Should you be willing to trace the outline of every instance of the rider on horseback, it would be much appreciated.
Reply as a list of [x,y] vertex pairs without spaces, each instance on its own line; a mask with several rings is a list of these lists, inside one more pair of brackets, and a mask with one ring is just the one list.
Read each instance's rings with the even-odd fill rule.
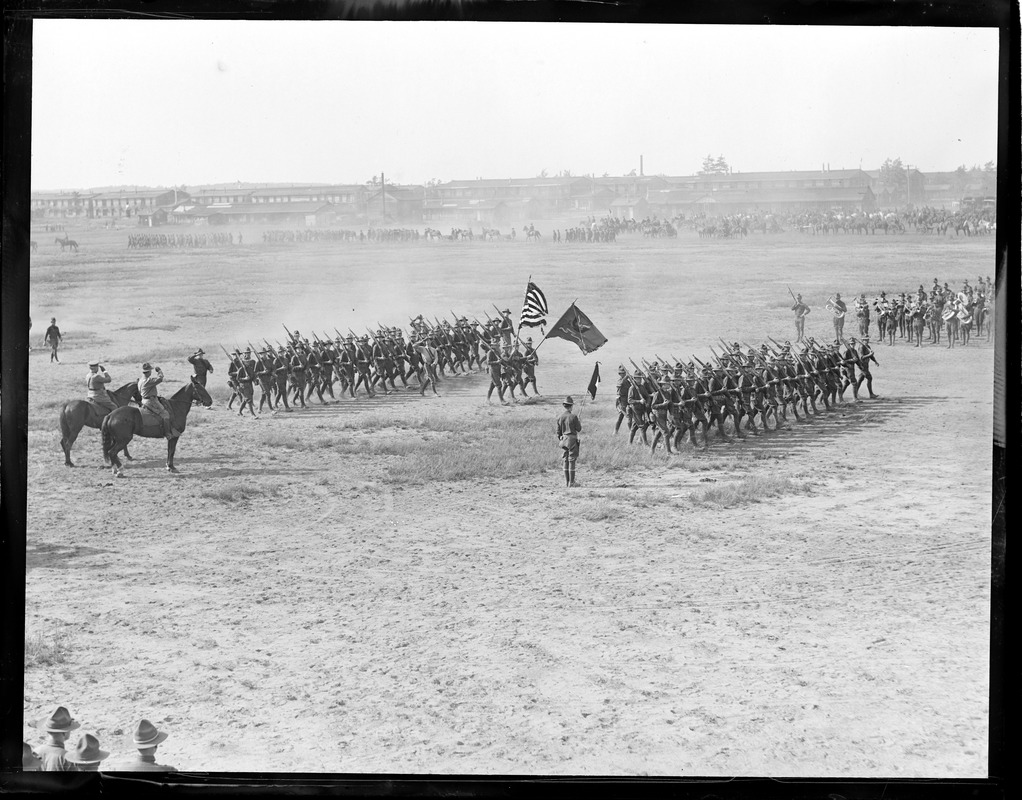
[[142,365],[143,377],[139,379],[138,386],[142,401],[142,408],[149,411],[160,419],[164,429],[164,434],[167,439],[177,439],[182,433],[174,429],[170,414],[158,394],[157,386],[164,381],[164,374],[159,367],[155,367],[156,377],[151,375],[154,368],[147,362]]
[[89,401],[103,409],[107,413],[114,410],[118,407],[109,395],[105,385],[112,380],[110,376],[98,361],[89,362],[90,370],[86,377],[88,390],[87,397]]

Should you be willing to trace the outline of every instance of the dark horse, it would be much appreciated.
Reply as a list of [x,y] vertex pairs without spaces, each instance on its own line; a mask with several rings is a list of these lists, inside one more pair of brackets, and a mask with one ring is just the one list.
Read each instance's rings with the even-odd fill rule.
[[56,237],[55,242],[61,245],[61,252],[70,247],[74,252],[78,252],[78,243],[65,236],[64,240]]
[[[64,405],[60,413],[59,422],[61,433],[61,446],[65,455],[65,466],[75,467],[70,456],[71,449],[83,427],[100,429],[103,420],[109,411],[87,400],[71,400]],[[117,408],[127,405],[132,399],[137,403],[142,403],[136,382],[132,381],[119,389],[108,393]],[[125,457],[129,460],[133,460],[125,448]]]
[[[116,454],[127,445],[135,435],[147,438],[165,438],[162,422],[134,407],[122,407],[110,413],[102,422],[102,443],[104,458],[109,458],[115,476],[122,476],[122,465]],[[184,433],[187,417],[196,397],[206,407],[212,406],[212,399],[204,388],[193,375],[188,383],[168,399],[173,428]],[[178,438],[174,438],[167,441],[167,469],[171,472],[177,472],[173,460]]]

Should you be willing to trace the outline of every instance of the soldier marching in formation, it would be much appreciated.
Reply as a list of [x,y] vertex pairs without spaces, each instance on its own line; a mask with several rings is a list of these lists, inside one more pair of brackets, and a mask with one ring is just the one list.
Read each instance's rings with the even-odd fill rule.
[[[335,329],[336,337],[311,333],[311,339],[288,329],[285,343],[263,340],[263,349],[224,351],[229,360],[227,382],[232,392],[228,407],[240,399],[239,415],[247,406],[253,416],[258,416],[252,396],[253,386],[258,383],[261,393],[258,412],[267,407],[276,412],[282,402],[286,412],[296,404],[305,409],[314,394],[322,405],[339,401],[333,385],[339,384],[339,395],[354,398],[361,391],[369,398],[396,393],[401,388],[415,390],[423,397],[428,389],[438,396],[439,386],[447,375],[488,372],[492,379],[487,401],[496,388],[502,403],[519,400],[516,390],[528,398],[530,385],[535,396],[539,395],[536,372],[539,361],[531,337],[522,342],[517,338],[510,310],[502,310],[497,318],[486,315],[486,323],[455,315],[453,321],[435,318],[431,321],[420,315],[410,321],[410,334],[398,327],[379,326],[359,336],[349,329],[347,336]],[[200,349],[188,359],[202,380],[213,370]]]
[[[856,401],[863,381],[872,400],[878,397],[873,390],[870,362],[877,363],[868,337],[823,344],[810,337],[798,349],[789,342],[744,349],[739,343],[724,343],[724,350],[707,363],[694,359],[688,363],[657,358],[628,372],[623,365],[619,367],[616,400],[618,415],[615,434],[627,419],[630,443],[640,434],[643,443],[654,451],[661,440],[670,454],[679,447],[686,433],[693,446],[699,447],[695,434],[701,429],[703,449],[708,445],[710,427],[716,427],[718,437],[727,439],[724,422],[731,419],[734,435],[741,439],[748,433],[758,435],[757,415],[763,430],[770,430],[769,421],[772,416],[775,430],[786,426],[789,411],[800,421],[799,406],[805,416],[818,413],[818,401],[829,411],[844,400],[844,393],[850,388]],[[654,430],[651,442],[647,431]]]

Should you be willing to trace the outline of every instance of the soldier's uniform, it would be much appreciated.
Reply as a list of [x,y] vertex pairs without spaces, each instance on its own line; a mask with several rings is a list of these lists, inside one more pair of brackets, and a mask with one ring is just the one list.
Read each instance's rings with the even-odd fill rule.
[[200,347],[193,355],[188,357],[188,362],[193,366],[195,375],[198,383],[205,388],[207,381],[207,373],[211,373],[215,370],[212,365],[204,356],[204,352]]
[[578,434],[583,430],[578,416],[572,412],[573,400],[569,395],[563,403],[565,410],[557,420],[556,431],[562,451],[562,456],[566,487],[572,487],[576,486],[575,477],[575,467],[579,452],[579,443]]
[[[106,371],[100,367],[99,362],[90,362],[90,372],[86,375],[87,387],[87,399],[108,413],[116,409],[116,405],[110,396],[106,386],[112,379]],[[91,367],[96,367],[98,371],[92,371]]]
[[156,375],[151,375],[153,368],[146,362],[143,366],[143,377],[138,380],[139,393],[142,399],[142,408],[149,411],[160,419],[164,429],[164,436],[169,439],[180,437],[181,433],[173,428],[171,415],[160,399],[157,387],[164,379],[163,372],[159,367],[155,367]]
[[504,395],[504,390],[502,378],[502,359],[495,342],[491,342],[490,348],[487,352],[487,366],[489,370],[491,378],[491,383],[487,395],[487,401],[489,402],[495,388],[498,390],[499,398],[502,404],[507,404]]

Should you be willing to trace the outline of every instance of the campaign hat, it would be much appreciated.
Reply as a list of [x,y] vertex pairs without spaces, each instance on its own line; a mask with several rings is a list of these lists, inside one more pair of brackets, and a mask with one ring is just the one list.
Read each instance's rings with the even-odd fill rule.
[[566,407],[572,407],[574,403],[572,396],[568,395],[565,399],[562,405]]
[[148,362],[144,362],[141,367],[143,372],[148,372],[152,370],[152,365]]
[[168,738],[169,734],[163,731],[159,731],[153,723],[146,719],[142,719],[135,727],[132,736],[133,742],[137,748],[144,748],[156,746],[164,741]]
[[80,728],[80,723],[73,719],[66,707],[58,706],[49,717],[39,719],[32,723],[32,727],[49,732],[69,732]]
[[102,761],[109,757],[110,753],[100,748],[98,739],[92,734],[86,732],[78,741],[73,749],[66,753],[65,757],[68,762],[76,764],[84,764],[97,763]]

